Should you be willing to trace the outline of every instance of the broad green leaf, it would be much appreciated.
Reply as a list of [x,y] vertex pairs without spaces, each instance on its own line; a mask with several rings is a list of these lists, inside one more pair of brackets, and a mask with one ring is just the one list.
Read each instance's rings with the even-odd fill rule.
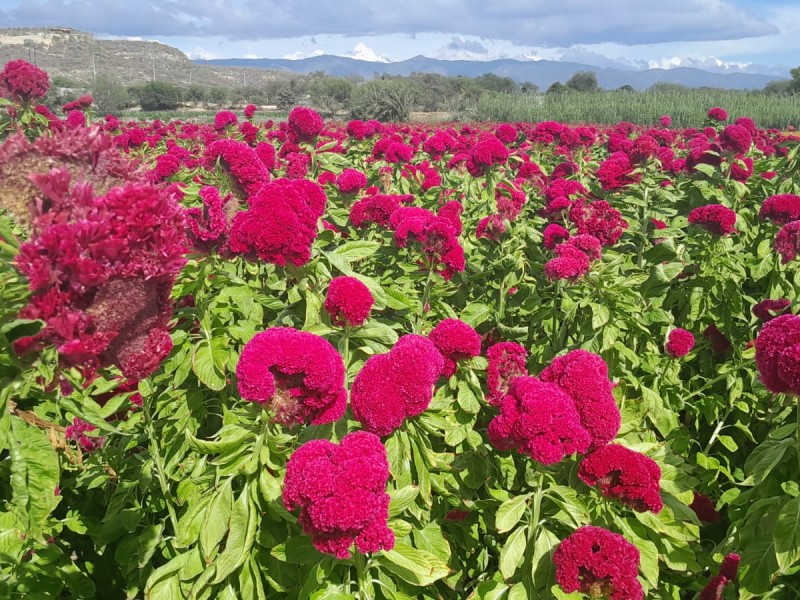
[[346,242],[327,254],[343,258],[349,262],[357,261],[368,257],[374,254],[380,246],[380,243],[375,241],[355,240]]
[[199,542],[205,559],[209,560],[227,533],[230,522],[233,505],[232,478],[228,478],[214,495],[206,515],[205,527],[200,531]]
[[387,569],[405,581],[416,586],[425,587],[446,576],[450,573],[450,569],[446,563],[432,553],[417,549],[402,543],[396,543],[393,549],[388,551],[383,551],[380,555],[381,564]]
[[781,460],[793,442],[790,438],[780,440],[768,440],[759,445],[750,455],[746,460],[744,467],[745,473],[752,477],[753,482],[757,484],[764,480],[771,471]]
[[313,547],[310,536],[305,535],[301,535],[290,538],[285,542],[274,547],[271,551],[271,555],[283,562],[299,565],[315,564],[321,561],[325,556]]
[[258,511],[252,505],[249,499],[249,484],[246,484],[233,506],[230,517],[230,526],[224,549],[215,559],[216,571],[212,584],[220,583],[244,563],[248,556],[254,542],[257,529]]
[[188,430],[184,431],[189,447],[203,454],[225,454],[233,450],[240,448],[248,439],[253,437],[252,433],[237,425],[227,425],[217,433],[218,440],[204,440],[197,438]]
[[511,498],[501,504],[496,514],[495,521],[496,528],[499,533],[504,533],[513,529],[522,517],[526,510],[528,499],[533,495],[529,493]]
[[522,526],[514,531],[508,538],[500,553],[499,562],[499,570],[505,580],[510,579],[514,574],[525,552],[527,541],[526,535],[528,530],[528,526]]
[[775,550],[775,540],[766,538],[757,539],[746,545],[741,554],[740,572],[741,576],[741,584],[744,590],[757,594],[764,593],[771,588],[772,577],[778,569],[778,565]]
[[800,557],[800,497],[794,497],[787,501],[781,509],[774,530],[775,551],[778,565],[782,572],[786,572]]
[[391,498],[389,508],[389,517],[392,518],[397,516],[404,512],[408,507],[412,505],[419,494],[419,488],[415,486],[405,486],[405,487],[395,490],[389,492]]
[[220,338],[213,338],[201,341],[196,348],[192,360],[192,370],[201,382],[210,389],[217,391],[222,390],[226,385],[225,368],[228,358],[227,340]]
[[493,311],[492,307],[482,303],[474,303],[465,307],[461,314],[461,320],[473,327],[476,327],[488,319],[491,315]]

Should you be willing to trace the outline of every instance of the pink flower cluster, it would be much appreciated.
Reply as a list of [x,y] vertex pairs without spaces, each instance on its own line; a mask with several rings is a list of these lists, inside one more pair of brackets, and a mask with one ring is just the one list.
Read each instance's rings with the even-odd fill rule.
[[16,262],[19,269],[29,279],[32,296],[20,317],[45,320],[45,328],[35,337],[18,339],[16,347],[20,352],[47,343],[55,344],[64,364],[83,366],[89,372],[101,366],[116,364],[127,378],[139,380],[152,373],[173,347],[167,326],[172,316],[170,293],[174,280],[184,263],[186,248],[185,225],[182,211],[170,192],[145,183],[132,183],[112,188],[101,197],[93,194],[91,185],[79,183],[73,185],[66,169],[34,177],[49,205],[46,212],[40,210],[32,239],[21,246]]
[[725,556],[719,570],[718,574],[710,579],[699,595],[698,600],[723,600],[724,589],[729,585],[736,582],[738,569],[740,558],[738,554],[732,553]]
[[0,97],[6,97],[18,101],[28,101],[43,98],[47,93],[50,87],[50,79],[48,73],[22,59],[8,61],[0,72]]
[[724,236],[735,232],[735,226],[737,215],[733,210],[720,204],[709,204],[692,209],[688,216],[688,222],[697,225],[718,236]]
[[660,484],[661,470],[655,462],[645,455],[616,444],[608,444],[587,455],[581,462],[578,475],[583,482],[590,486],[596,486],[603,496],[615,499],[639,512],[650,511],[657,513],[661,511],[663,504],[660,494]]
[[223,247],[227,240],[230,218],[228,212],[231,208],[238,208],[238,203],[232,195],[221,198],[219,190],[212,186],[204,186],[199,190],[199,195],[203,203],[203,208],[193,207],[185,210],[190,237],[195,247],[199,249],[204,249],[216,246]]
[[770,196],[763,201],[759,213],[760,218],[769,220],[776,225],[782,226],[796,220],[800,220],[800,196],[792,194],[780,194]]
[[312,142],[324,129],[324,122],[321,116],[314,110],[306,107],[298,106],[290,111],[287,122],[287,126],[293,141]]
[[203,161],[206,169],[213,170],[218,163],[230,176],[234,185],[235,191],[243,200],[257,193],[263,185],[269,181],[270,177],[268,170],[256,152],[244,142],[231,139],[221,139],[211,143],[206,147]]
[[781,257],[782,264],[788,263],[795,259],[800,253],[800,220],[796,220],[785,225],[780,229],[776,235],[773,246],[775,250]]
[[453,201],[457,208],[454,212],[450,202],[442,207],[438,215],[420,207],[403,207],[394,211],[390,218],[390,226],[394,227],[396,245],[402,249],[414,241],[421,246],[427,265],[446,280],[450,280],[455,273],[463,271],[466,265],[464,251],[458,240],[458,236],[461,230],[460,211],[460,203]]
[[364,431],[356,431],[345,436],[339,445],[323,440],[312,440],[299,447],[287,462],[283,493],[284,505],[288,511],[300,510],[298,521],[306,534],[311,536],[314,547],[321,552],[332,555],[339,559],[347,559],[354,544],[358,552],[366,553],[392,549],[394,545],[394,534],[387,526],[390,497],[385,491],[389,473],[385,449],[376,435]]
[[675,328],[668,333],[668,340],[665,345],[665,349],[668,355],[673,358],[680,358],[686,356],[693,348],[695,344],[695,339],[693,333],[681,328]]
[[786,314],[773,319],[763,325],[756,339],[755,344],[756,351],[755,360],[763,383],[772,393],[779,393],[783,392],[800,396],[800,316],[796,315]]
[[405,419],[419,415],[427,408],[433,397],[434,385],[444,369],[444,359],[432,341],[419,335],[409,334],[401,337],[389,353],[372,356],[367,360],[353,381],[350,401],[353,414],[366,430],[381,436],[387,436],[400,427]]
[[528,375],[526,364],[528,355],[527,351],[522,345],[515,342],[501,342],[491,346],[487,351],[488,366],[487,372],[488,399],[491,405],[499,406],[509,390],[512,382],[515,378]]
[[643,596],[643,589],[637,577],[640,558],[639,550],[622,536],[602,528],[594,526],[582,526],[560,543],[553,556],[553,562],[556,568],[556,579],[561,588],[567,593],[580,592],[594,598],[606,598],[610,600],[641,600]]
[[339,326],[345,326],[360,327],[369,317],[374,301],[372,294],[366,285],[355,277],[342,276],[332,279],[329,285],[324,303],[325,309],[329,315],[333,324]]
[[354,195],[366,187],[368,183],[366,175],[362,172],[358,170],[350,168],[345,168],[336,178],[336,185],[341,194]]
[[303,266],[311,258],[311,247],[317,235],[318,220],[324,214],[327,198],[321,187],[313,181],[303,179],[293,180],[280,178],[266,184],[257,192],[249,197],[249,208],[235,215],[231,228],[229,248],[232,252],[255,256],[259,259],[283,266],[290,263],[296,266]]
[[[556,256],[544,265],[544,275],[551,280],[565,280],[574,282],[589,272],[592,263],[600,258],[602,249],[600,241],[591,234],[579,234],[556,246],[554,251]],[[561,235],[561,231],[550,229],[551,239],[546,241],[552,242],[552,238]]]
[[477,332],[469,324],[457,319],[444,319],[427,335],[444,358],[444,369],[442,375],[449,377],[455,374],[458,362],[479,356],[481,352],[481,340]]
[[95,426],[88,423],[79,418],[75,417],[71,425],[68,425],[65,430],[65,436],[67,440],[77,442],[83,451],[90,453],[101,448],[105,441],[105,437],[101,436],[93,436],[85,435],[89,432],[97,430]]
[[343,415],[346,408],[347,393],[344,386],[345,372],[342,358],[333,346],[325,339],[314,334],[285,327],[274,327],[256,335],[245,345],[236,368],[239,391],[243,399],[268,405],[274,416],[275,421],[288,425],[298,423],[321,424],[336,421]]

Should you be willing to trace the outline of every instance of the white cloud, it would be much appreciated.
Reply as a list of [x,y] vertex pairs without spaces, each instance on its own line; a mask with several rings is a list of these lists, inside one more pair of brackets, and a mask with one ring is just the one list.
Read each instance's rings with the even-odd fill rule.
[[311,57],[318,56],[325,54],[323,50],[317,49],[310,53],[302,51],[297,51],[292,53],[286,54],[281,57],[282,59],[293,60],[298,60]]
[[387,63],[392,62],[386,55],[379,55],[371,48],[362,42],[359,42],[351,51],[347,53],[348,57],[360,60],[371,62]]
[[196,47],[195,49],[186,53],[189,59],[194,60],[211,60],[216,58],[217,56],[201,47]]

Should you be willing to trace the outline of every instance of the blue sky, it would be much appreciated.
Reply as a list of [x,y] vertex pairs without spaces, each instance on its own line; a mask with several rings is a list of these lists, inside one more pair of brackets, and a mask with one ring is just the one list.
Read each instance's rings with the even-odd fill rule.
[[108,37],[129,37],[158,41],[178,47],[193,58],[256,57],[297,58],[325,53],[377,60],[400,60],[421,54],[437,58],[485,60],[499,58],[571,60],[599,66],[705,66],[714,70],[745,69],[750,65],[767,65],[788,76],[788,68],[800,65],[800,0],[674,0],[656,3],[639,0],[507,0],[499,2],[484,0],[409,0],[387,3],[370,0],[169,0],[125,2],[110,0],[0,0],[0,24],[7,26],[63,25]]

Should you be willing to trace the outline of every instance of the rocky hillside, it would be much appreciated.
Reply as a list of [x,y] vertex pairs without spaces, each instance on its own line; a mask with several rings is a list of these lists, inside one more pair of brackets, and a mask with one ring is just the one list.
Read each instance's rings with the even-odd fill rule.
[[153,41],[107,40],[95,38],[92,34],[64,28],[52,27],[48,28],[0,28],[0,65],[10,60],[22,58],[36,64],[50,73],[51,77],[60,75],[88,86],[93,82],[95,75],[105,75],[126,86],[156,80],[181,85],[197,84],[229,87],[248,86],[257,87],[265,81],[288,77],[288,73],[257,68],[196,65],[178,49]]

